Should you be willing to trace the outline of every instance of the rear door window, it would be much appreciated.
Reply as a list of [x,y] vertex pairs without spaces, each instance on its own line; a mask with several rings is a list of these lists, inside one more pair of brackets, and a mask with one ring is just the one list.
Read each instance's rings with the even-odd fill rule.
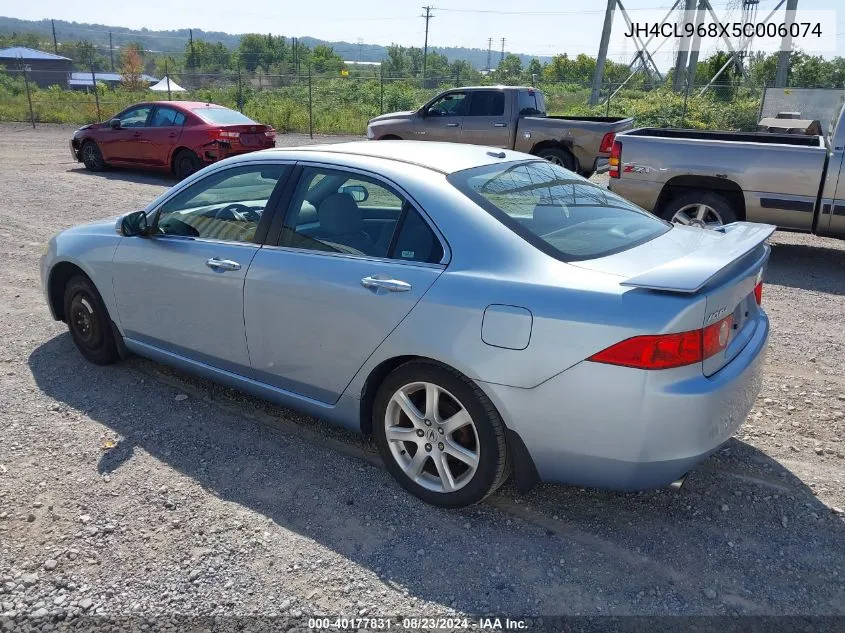
[[181,112],[169,107],[158,107],[155,111],[149,123],[150,127],[166,127],[183,126],[185,119],[185,115]]
[[480,90],[472,93],[470,107],[468,116],[504,116],[505,95],[503,91]]
[[524,239],[542,251],[564,261],[592,259],[623,251],[648,241],[670,230],[670,225],[612,193],[547,161],[526,161],[514,163],[489,165],[453,173],[446,180]]

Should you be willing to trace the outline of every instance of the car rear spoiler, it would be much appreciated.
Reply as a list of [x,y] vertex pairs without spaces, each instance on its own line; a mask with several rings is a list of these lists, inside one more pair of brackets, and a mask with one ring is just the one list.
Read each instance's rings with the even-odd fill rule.
[[661,291],[689,294],[695,294],[722,271],[755,249],[769,237],[777,229],[773,225],[744,222],[735,222],[716,229],[724,235],[718,242],[708,244],[678,259],[663,264],[622,282],[621,285]]

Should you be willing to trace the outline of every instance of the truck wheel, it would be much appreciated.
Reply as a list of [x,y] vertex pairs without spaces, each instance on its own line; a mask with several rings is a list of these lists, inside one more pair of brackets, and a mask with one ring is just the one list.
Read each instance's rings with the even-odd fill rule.
[[660,214],[662,218],[675,224],[712,229],[737,221],[737,214],[730,202],[722,195],[706,191],[693,191],[673,199],[665,206]]
[[555,147],[547,147],[537,152],[537,156],[571,171],[575,171],[575,160],[571,153],[564,149]]
[[402,139],[398,136],[394,135],[386,135],[381,137],[377,140],[400,140]]

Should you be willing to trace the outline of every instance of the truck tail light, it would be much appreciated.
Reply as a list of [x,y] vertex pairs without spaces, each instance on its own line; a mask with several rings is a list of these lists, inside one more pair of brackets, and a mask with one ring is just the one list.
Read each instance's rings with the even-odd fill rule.
[[730,337],[732,319],[732,315],[702,329],[672,334],[639,336],[624,340],[588,358],[589,361],[648,370],[657,370],[675,368],[700,362],[717,354],[726,348]]
[[604,135],[600,143],[599,152],[602,153],[610,153],[615,140],[616,132],[610,132],[605,134]]
[[609,177],[614,178],[619,178],[620,176],[621,159],[622,149],[622,143],[615,140],[612,145],[609,160]]

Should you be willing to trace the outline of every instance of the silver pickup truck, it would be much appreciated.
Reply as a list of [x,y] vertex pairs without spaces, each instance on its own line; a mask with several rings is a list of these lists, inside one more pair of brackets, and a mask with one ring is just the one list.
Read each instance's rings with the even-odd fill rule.
[[705,227],[713,227],[739,220],[769,223],[785,229],[809,232],[825,236],[845,238],[845,177],[843,159],[845,152],[845,106],[832,123],[828,137],[756,133],[707,132],[694,130],[645,128],[628,131],[617,136],[611,152],[609,174],[612,191],[672,222]]
[[390,140],[403,139],[467,143],[511,149],[539,156],[588,177],[596,171],[604,171],[615,134],[631,128],[634,119],[619,117],[571,117],[546,115],[544,93],[531,87],[482,86],[458,88],[441,93],[415,111],[389,113],[374,118],[368,122],[367,135],[370,140]]

